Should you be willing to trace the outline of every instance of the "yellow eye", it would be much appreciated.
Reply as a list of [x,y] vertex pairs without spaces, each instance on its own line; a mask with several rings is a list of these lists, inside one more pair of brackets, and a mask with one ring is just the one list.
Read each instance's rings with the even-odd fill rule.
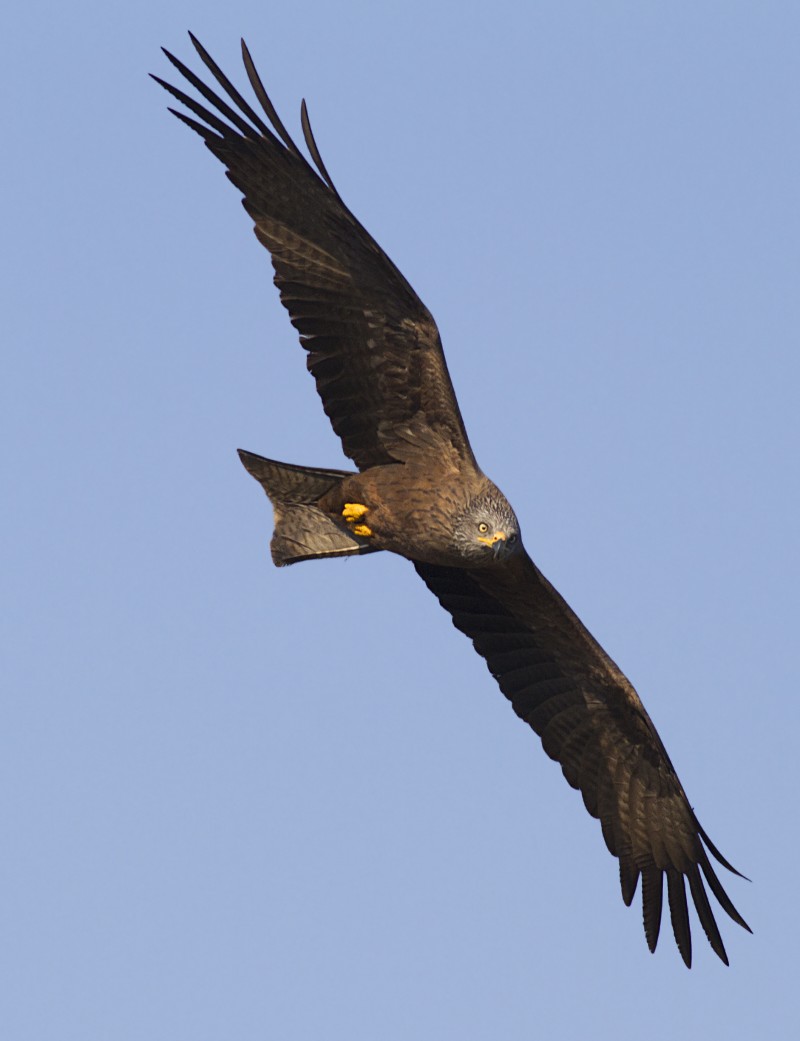
[[478,524],[478,529],[480,533],[484,534],[488,532],[489,526],[484,521]]

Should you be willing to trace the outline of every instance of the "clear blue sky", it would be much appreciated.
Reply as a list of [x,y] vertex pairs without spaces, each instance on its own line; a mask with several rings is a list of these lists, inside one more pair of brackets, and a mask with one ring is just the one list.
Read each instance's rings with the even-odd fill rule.
[[[798,435],[800,12],[790,3],[310,2],[20,4],[3,20],[2,482],[3,810],[0,1034],[14,1041],[291,1041],[669,1038],[788,1038],[797,1027]],[[161,43],[190,61],[189,27],[240,84],[239,35],[245,35],[277,107],[293,131],[305,95],[324,158],[342,194],[435,313],[477,458],[515,504],[531,554],[639,689],[710,837],[753,882],[724,879],[755,936],[720,918],[732,966],[719,964],[695,926],[695,968],[685,971],[665,925],[657,955],[647,953],[638,908],[626,909],[598,826],[406,562],[381,556],[276,570],[269,563],[270,509],[234,455],[237,447],[301,463],[345,466],[237,194],[200,141],[165,112],[166,98],[145,73],[167,74]]]

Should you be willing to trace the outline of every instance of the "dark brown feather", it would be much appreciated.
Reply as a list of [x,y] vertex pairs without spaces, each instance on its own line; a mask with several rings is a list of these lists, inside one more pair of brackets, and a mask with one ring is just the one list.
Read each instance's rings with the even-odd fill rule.
[[319,173],[304,158],[276,114],[245,47],[243,53],[248,76],[272,129],[251,107],[193,36],[194,47],[234,106],[222,99],[182,62],[165,51],[175,68],[203,97],[210,109],[161,79],[153,77],[201,121],[184,118],[228,170],[229,179],[244,193],[243,205],[255,223],[256,235],[270,252],[282,300],[308,354],[307,362],[334,430],[341,439],[345,452],[361,470],[397,460],[411,431],[419,437],[432,428],[445,437],[471,467],[474,461],[448,373],[437,328],[431,315],[402,274],[342,202],[323,163],[304,108],[301,120],[304,136]]
[[545,751],[560,763],[568,783],[581,789],[587,810],[600,821],[609,851],[619,858],[621,892],[626,905],[631,903],[641,874],[643,921],[648,946],[655,951],[661,921],[663,880],[666,873],[670,912],[676,942],[686,964],[691,965],[691,938],[684,880],[688,879],[697,915],[714,951],[727,963],[724,946],[701,878],[700,868],[723,909],[739,924],[750,931],[722,887],[709,862],[704,845],[723,865],[732,870],[700,828],[666,751],[634,688],[523,551],[501,568],[475,572],[416,563],[415,568],[460,630],[470,637],[515,710],[541,737]]
[[[643,921],[648,947],[655,950],[661,921],[665,875],[673,933],[685,963],[691,965],[691,938],[685,881],[711,948],[727,963],[727,957],[702,878],[728,916],[747,929],[712,868],[708,854],[733,871],[700,827],[658,734],[631,684],[522,550],[500,565],[472,571],[440,566],[454,520],[486,482],[474,461],[452,387],[434,320],[405,278],[343,203],[324,164],[303,103],[300,122],[312,167],[280,121],[243,42],[244,67],[266,122],[192,36],[196,52],[230,101],[225,101],[188,68],[165,51],[178,72],[197,90],[209,107],[154,76],[193,116],[174,113],[200,135],[242,193],[258,239],[270,252],[281,299],[297,329],[326,412],[347,453],[363,473],[353,475],[288,466],[245,453],[243,459],[274,501],[277,523],[273,552],[279,564],[312,557],[367,552],[382,548],[381,537],[394,536],[385,546],[415,561],[418,572],[483,658],[516,712],[539,735],[547,755],[558,761],[569,784],[581,791],[588,812],[599,820],[607,847],[618,859],[622,897],[630,905],[641,878]],[[355,535],[342,524],[343,502],[370,503],[371,533]],[[367,498],[341,498],[355,488]]]

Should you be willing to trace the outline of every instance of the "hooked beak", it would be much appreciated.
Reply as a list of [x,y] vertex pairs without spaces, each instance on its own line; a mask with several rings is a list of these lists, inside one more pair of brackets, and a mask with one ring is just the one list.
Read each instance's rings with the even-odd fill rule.
[[492,536],[478,536],[478,541],[490,547],[495,547],[496,551],[502,547],[496,545],[500,542],[505,542],[507,537],[503,531],[496,531]]

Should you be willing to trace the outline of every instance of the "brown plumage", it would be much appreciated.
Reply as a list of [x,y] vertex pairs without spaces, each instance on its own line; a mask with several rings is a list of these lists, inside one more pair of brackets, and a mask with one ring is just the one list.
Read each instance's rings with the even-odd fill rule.
[[196,50],[232,104],[220,97],[167,51],[167,57],[215,111],[161,80],[157,80],[194,115],[172,112],[201,135],[241,193],[259,239],[270,252],[281,299],[298,331],[326,413],[357,473],[299,467],[240,452],[242,462],[268,493],[276,513],[272,555],[278,566],[306,559],[388,550],[408,558],[460,630],[467,634],[518,715],[540,735],[546,753],[559,762],[569,783],[581,791],[588,812],[600,820],[605,843],[619,862],[623,900],[630,905],[641,876],[644,926],[648,947],[655,950],[661,920],[664,880],[675,939],[685,963],[691,965],[691,941],[685,883],[712,949],[728,963],[705,886],[732,919],[748,929],[714,873],[708,854],[733,872],[699,825],[665,749],[635,690],[529,558],[521,543],[516,517],[503,495],[480,470],[469,445],[433,318],[403,276],[343,203],[318,153],[304,104],[300,113],[305,141],[317,170],[305,159],[280,122],[242,42],[246,73],[267,121],[246,101],[192,36]]

